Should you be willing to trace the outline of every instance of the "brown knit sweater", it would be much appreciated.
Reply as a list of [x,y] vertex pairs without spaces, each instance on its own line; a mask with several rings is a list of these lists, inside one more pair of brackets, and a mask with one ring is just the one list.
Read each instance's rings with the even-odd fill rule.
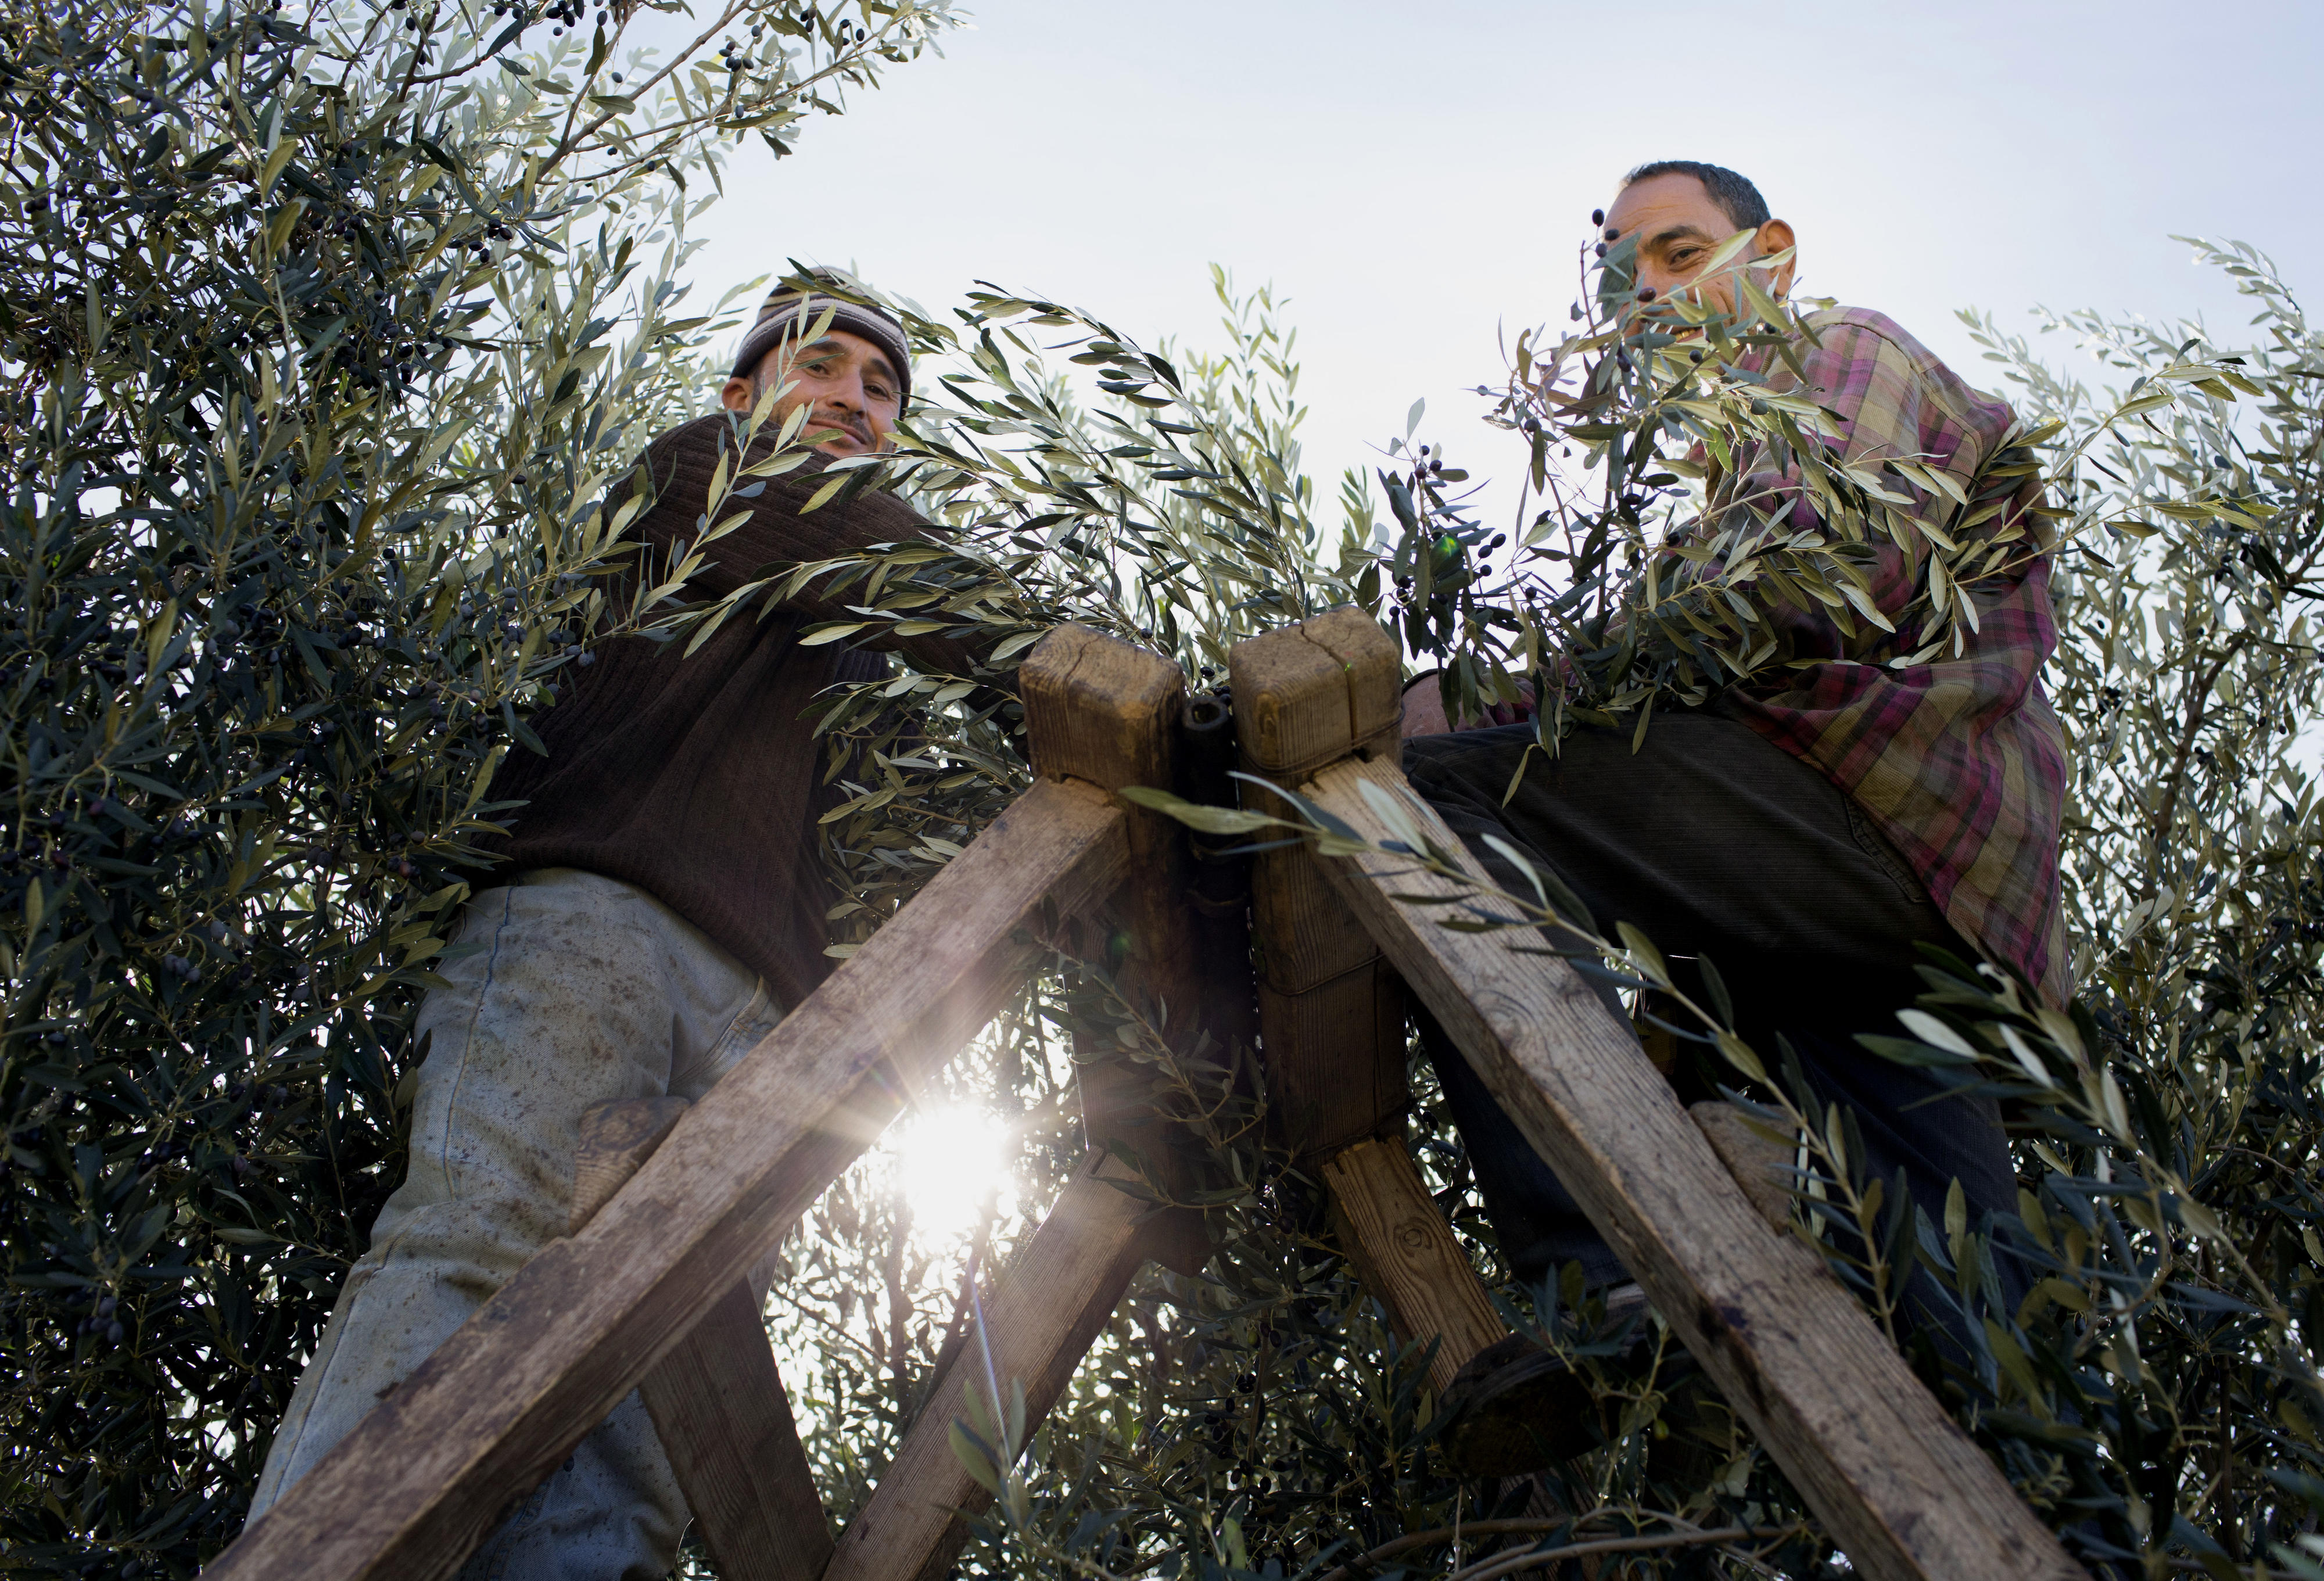
[[[888,661],[870,645],[899,650],[921,668],[969,675],[974,657],[961,643],[936,636],[799,647],[797,637],[807,627],[849,613],[811,589],[759,620],[756,608],[737,614],[690,657],[684,643],[622,636],[602,646],[590,668],[567,667],[558,701],[532,721],[548,755],[512,750],[496,777],[492,797],[525,802],[510,815],[501,874],[556,865],[578,868],[631,883],[654,895],[759,974],[785,1007],[798,1005],[830,970],[825,915],[836,897],[820,865],[816,818],[837,801],[836,788],[820,785],[823,754],[803,714],[824,688],[881,676]],[[750,509],[750,520],[706,549],[705,567],[686,586],[689,600],[715,600],[780,562],[812,560],[924,535],[925,523],[895,497],[873,492],[798,514],[822,468],[810,467],[770,482],[753,501],[729,500],[723,513]],[[676,541],[698,533],[719,448],[734,449],[728,418],[717,413],[682,425],[650,442],[644,458],[655,500],[628,529],[659,570]],[[772,448],[763,435],[743,463],[757,461]],[[609,599],[628,597],[625,582],[608,588]]]

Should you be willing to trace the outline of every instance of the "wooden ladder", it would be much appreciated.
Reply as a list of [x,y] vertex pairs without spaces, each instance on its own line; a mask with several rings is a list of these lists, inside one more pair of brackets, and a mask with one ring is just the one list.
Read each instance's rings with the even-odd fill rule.
[[[1113,792],[1190,782],[1185,677],[1156,655],[1068,625],[1037,645],[1020,672],[1037,782],[697,1104],[650,1099],[593,1111],[576,1162],[573,1234],[544,1250],[209,1567],[238,1581],[428,1581],[447,1576],[632,1389],[641,1389],[719,1571],[729,1581],[931,1581],[947,1572],[984,1497],[949,1445],[980,1364],[946,1367],[866,1505],[834,1542],[767,1341],[752,1267],[1052,948],[1105,960],[1124,996],[1178,1048],[1250,1038],[1251,961],[1270,1105],[1283,1136],[1330,1189],[1335,1233],[1403,1340],[1437,1344],[1429,1376],[1436,1387],[1505,1329],[1403,1147],[1406,994],[1429,1008],[1851,1559],[1876,1581],[2056,1581],[2086,1576],[1924,1389],[1812,1250],[1772,1229],[1626,1027],[1565,963],[1437,924],[1443,909],[1394,898],[1458,892],[1389,857],[1322,860],[1302,846],[1263,853],[1251,872],[1251,936],[1189,903],[1204,881],[1181,829]],[[984,1303],[995,1374],[1024,1388],[1028,1428],[1048,1410],[1146,1260],[1193,1271],[1208,1253],[1198,1221],[1119,1190],[1113,1137],[1162,1158],[1158,1129],[1104,1081],[1084,1091],[1091,1154]],[[1364,788],[1397,800],[1434,841],[1462,850],[1398,771],[1399,667],[1393,641],[1360,612],[1339,611],[1237,645],[1231,659],[1239,754],[1247,771],[1302,794],[1374,842],[1394,837]]]

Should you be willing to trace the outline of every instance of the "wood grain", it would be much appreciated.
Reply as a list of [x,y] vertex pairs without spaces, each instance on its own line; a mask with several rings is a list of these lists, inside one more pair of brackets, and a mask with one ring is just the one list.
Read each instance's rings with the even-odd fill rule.
[[[1400,1135],[1411,1100],[1407,1064],[1407,1003],[1402,981],[1384,958],[1377,956],[1353,963],[1345,973],[1296,994],[1282,994],[1262,981],[1258,991],[1270,1120],[1283,1141],[1303,1160],[1325,1158],[1337,1149],[1381,1135]],[[1346,910],[1336,897],[1319,888],[1315,898],[1337,913]],[[1279,913],[1259,933],[1261,950],[1282,922]],[[1276,872],[1261,872],[1259,892],[1281,894],[1272,884]]]
[[1028,1435],[1051,1409],[1147,1256],[1138,1221],[1145,1207],[1091,1169],[1074,1179],[1022,1252],[985,1298],[983,1334],[973,1332],[944,1374],[868,1502],[843,1532],[824,1581],[936,1581],[945,1574],[969,1535],[962,1514],[983,1508],[991,1497],[964,1469],[949,1440],[953,1423],[968,1420],[965,1390],[991,1399],[983,1345],[991,1346],[991,1369],[1005,1403],[1013,1382],[1024,1387]]
[[1756,1210],[1779,1234],[1787,1230],[1793,1217],[1793,1198],[1791,1191],[1793,1156],[1789,1150],[1761,1133],[1744,1110],[1733,1103],[1706,1099],[1689,1105],[1688,1112]]
[[1122,815],[1090,789],[1046,781],[1028,791],[682,1118],[662,1145],[575,1238],[552,1243],[209,1567],[213,1576],[433,1581],[452,1572],[513,1499],[522,1496],[713,1308],[928,1077],[999,1007],[1038,951],[1024,931],[1111,893],[1127,871]]
[[1340,1235],[1366,1287],[1382,1301],[1401,1340],[1407,1344],[1438,1342],[1427,1376],[1441,1393],[1464,1363],[1508,1332],[1399,1139],[1360,1142],[1333,1155],[1318,1168],[1330,1194]]
[[[1236,643],[1230,656],[1239,744],[1251,761],[1295,773],[1298,781],[1351,750],[1367,753],[1393,747],[1402,729],[1397,646],[1379,623],[1359,609],[1341,606],[1301,624]],[[1315,685],[1316,677],[1338,677],[1336,684]]]
[[[1379,624],[1358,610],[1343,609],[1235,644],[1230,655],[1239,747],[1245,772],[1293,790],[1323,765],[1351,755],[1382,753],[1394,756],[1401,740],[1397,646]],[[1302,851],[1287,848],[1259,855],[1253,879],[1254,926],[1260,943],[1259,979],[1278,994],[1298,994],[1337,978],[1379,951],[1342,905],[1333,902]],[[1247,804],[1283,815],[1289,809],[1246,782]]]
[[[1028,655],[1019,675],[1034,772],[1046,778],[1082,782],[1111,793],[1130,786],[1177,789],[1181,780],[1179,726],[1187,692],[1182,670],[1165,657],[1070,623],[1049,633]],[[1194,1052],[1206,1030],[1216,1032],[1223,1003],[1207,990],[1204,957],[1185,901],[1194,862],[1185,827],[1131,803],[1120,801],[1130,853],[1130,879],[1103,908],[1103,932],[1074,952],[1104,968],[1120,994],[1182,1054]],[[1115,1056],[1120,1045],[1089,1046],[1076,1039],[1085,1133],[1093,1150],[1126,1144],[1177,1194],[1192,1195],[1191,1150],[1181,1134],[1151,1123],[1145,1074]],[[1155,1254],[1184,1273],[1196,1273],[1208,1254],[1208,1241],[1196,1214],[1159,1215],[1150,1232]]]
[[[1861,1573],[1882,1581],[2063,1581],[2086,1576],[1918,1382],[1812,1251],[1769,1230],[1631,1034],[1563,961],[1513,952],[1507,938],[1441,927],[1442,908],[1398,901],[1390,892],[1458,898],[1459,887],[1384,855],[1319,864],[1543,1158],[1550,1163],[1654,1303],[1796,1485]],[[1310,791],[1321,806],[1373,841],[1396,837],[1360,792],[1364,781],[1400,800],[1428,837],[1458,853],[1463,848],[1387,761],[1342,763],[1318,775]]]
[[[644,1404],[722,1581],[814,1581],[831,1556],[831,1532],[775,1362],[755,1288],[747,1279],[729,1288],[684,1338],[648,1373],[639,1387]],[[686,1099],[668,1096],[596,1105],[581,1117],[570,1228],[579,1231],[638,1170],[690,1106]]]
[[[1301,1157],[1313,1159],[1375,1133],[1399,1129],[1408,1102],[1403,989],[1354,917],[1330,890],[1304,847],[1263,852],[1253,863],[1252,911],[1261,1026],[1271,1114],[1285,1142]],[[1324,763],[1362,753],[1394,753],[1401,741],[1397,649],[1386,632],[1360,611],[1343,609],[1236,644],[1230,654],[1239,745],[1245,772],[1292,790]],[[1284,815],[1288,807],[1246,781],[1245,804]]]

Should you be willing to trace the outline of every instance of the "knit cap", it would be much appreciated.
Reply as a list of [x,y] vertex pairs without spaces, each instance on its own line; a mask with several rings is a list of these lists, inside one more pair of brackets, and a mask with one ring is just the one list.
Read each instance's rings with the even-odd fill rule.
[[[901,384],[899,405],[909,397],[911,369],[905,331],[896,319],[873,306],[820,291],[802,291],[794,284],[783,284],[771,291],[761,308],[758,319],[739,347],[733,375],[747,379],[761,360],[788,334],[801,334],[819,322],[827,310],[831,315],[830,328],[861,336],[885,352]],[[815,270],[809,275],[843,291],[859,289],[836,271]]]

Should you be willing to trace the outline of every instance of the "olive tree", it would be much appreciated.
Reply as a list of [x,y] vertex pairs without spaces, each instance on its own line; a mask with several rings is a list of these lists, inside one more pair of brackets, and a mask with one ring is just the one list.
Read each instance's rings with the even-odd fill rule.
[[[1018,717],[992,683],[1053,623],[1074,618],[1168,654],[1216,687],[1239,636],[1354,602],[1445,668],[1456,707],[1538,698],[1545,751],[1575,717],[1638,728],[1769,661],[1749,597],[1771,586],[1863,620],[1865,544],[1923,530],[1897,503],[1937,478],[1817,467],[1823,419],[1750,371],[1798,331],[1793,309],[1762,300],[1702,345],[1623,328],[1622,258],[1584,279],[1569,328],[1526,336],[1491,417],[1525,453],[1528,503],[1508,528],[1478,522],[1439,446],[1320,492],[1299,448],[1296,343],[1271,296],[1229,286],[1220,349],[1143,347],[1122,327],[1049,297],[981,288],[941,315],[899,309],[930,373],[898,456],[865,465],[930,518],[928,541],[788,569],[721,604],[617,578],[625,514],[603,504],[650,433],[700,409],[736,315],[688,292],[687,234],[740,138],[787,152],[801,121],[919,52],[950,21],[937,2],[590,8],[574,2],[220,8],[96,4],[12,9],[0,51],[0,701],[13,795],[0,800],[0,1105],[5,1105],[0,1556],[34,1574],[189,1574],[234,1534],[295,1373],[399,1169],[416,1049],[408,1025],[492,831],[521,814],[492,789],[562,672],[625,633],[688,644],[810,580],[853,610],[811,635],[847,643],[885,625],[959,628],[993,655],[975,675],[896,674],[823,699],[835,955],[850,954],[1025,784]],[[1929,994],[1875,1050],[2002,1092],[2018,1119],[2020,1213],[1990,1222],[1877,1193],[1849,1170],[1845,1122],[1811,1110],[1770,1051],[1721,1039],[1716,1003],[1675,1019],[1821,1160],[1799,1225],[1877,1315],[1911,1266],[1932,1268],[1987,1336],[1969,1379],[1915,1359],[2033,1505],[2084,1550],[2149,1569],[2321,1575],[2317,1378],[2316,845],[2320,342],[2264,260],[2216,248],[2264,311],[2256,346],[2071,316],[2053,327],[2102,351],[2125,387],[2097,394],[1985,325],[2022,421],[1962,510],[2043,485],[2046,510],[2013,536],[1932,543],[1925,640],[1946,641],[1994,556],[2055,555],[2061,642],[2050,682],[2076,750],[2064,864],[2080,999],[2062,1015],[1991,972],[1932,960]],[[1568,1348],[1605,1390],[1604,1447],[1530,1487],[1463,1484],[1437,1456],[1424,1353],[1398,1346],[1340,1254],[1318,1192],[1271,1139],[1250,1049],[1171,1049],[1087,964],[1055,959],[946,1077],[944,1093],[1011,1126],[1010,1177],[952,1241],[917,1232],[889,1150],[868,1156],[789,1236],[770,1313],[833,1516],[858,1509],[1015,1248],[1080,1157],[1073,1046],[1118,1048],[1204,1155],[1191,1190],[1215,1251],[1198,1279],[1148,1269],[1042,1428],[972,1412],[961,1449],[996,1495],[963,1566],[986,1575],[1501,1574],[1577,1549],[1646,1569],[1815,1575],[1838,1562],[1802,1502],[1729,1414],[1607,1370],[1603,1308],[1503,1277],[1460,1142],[1422,1068],[1410,1135],[1427,1179],[1511,1319]],[[1674,579],[1657,549],[1701,514],[1693,445],[1774,447],[1803,459],[1826,524],[1802,535],[1745,510]],[[2041,1263],[2034,1296],[2006,1309],[1988,1271],[1998,1244]],[[1596,967],[1663,987],[1650,940],[1606,939]]]
[[688,300],[686,233],[739,136],[771,138],[917,52],[948,22],[941,0],[817,6],[764,0],[706,12],[673,53],[641,55],[623,42],[639,8],[587,16],[576,0],[224,5],[88,2],[7,7],[0,64],[0,711],[7,784],[0,806],[0,973],[5,973],[0,1321],[0,1564],[32,1573],[189,1574],[237,1530],[275,1419],[375,1210],[400,1177],[410,1012],[497,818],[494,765],[539,744],[524,719],[558,673],[641,614],[607,605],[604,575],[622,519],[596,504],[654,429],[698,410],[732,316]]

